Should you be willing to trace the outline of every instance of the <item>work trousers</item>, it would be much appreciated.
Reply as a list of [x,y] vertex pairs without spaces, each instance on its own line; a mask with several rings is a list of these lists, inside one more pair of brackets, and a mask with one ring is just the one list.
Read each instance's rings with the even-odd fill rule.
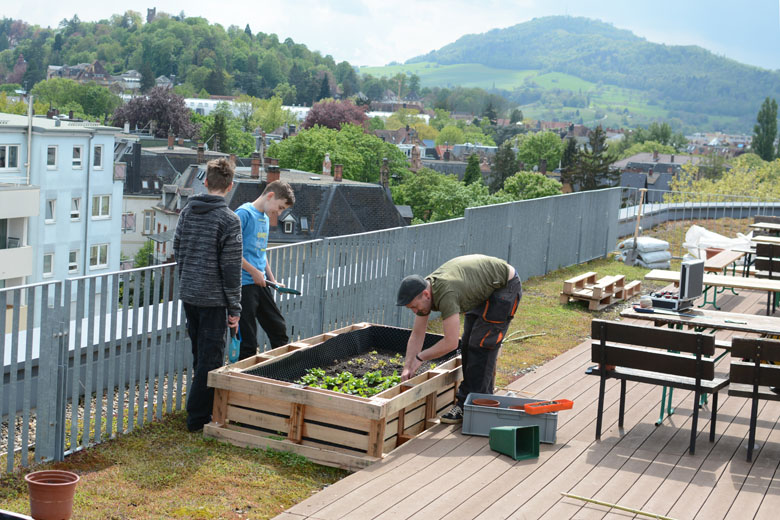
[[262,327],[268,337],[272,348],[276,348],[290,342],[286,332],[286,324],[283,316],[274,301],[271,287],[263,287],[254,284],[242,285],[242,295],[241,302],[242,310],[239,324],[242,338],[240,349],[239,359],[244,359],[255,355],[258,349],[257,330],[257,322]]
[[194,431],[200,429],[211,420],[214,395],[214,389],[207,386],[207,376],[209,371],[223,366],[225,351],[227,327],[227,307],[200,307],[185,302],[183,304],[187,320],[187,329],[192,344],[193,364],[193,377],[187,387],[187,426],[189,430]]
[[458,404],[462,409],[469,393],[493,394],[494,390],[496,363],[501,345],[522,296],[522,288],[520,279],[516,274],[505,287],[495,290],[487,301],[465,313],[463,334],[461,340],[461,347],[463,380],[460,385],[456,397]]

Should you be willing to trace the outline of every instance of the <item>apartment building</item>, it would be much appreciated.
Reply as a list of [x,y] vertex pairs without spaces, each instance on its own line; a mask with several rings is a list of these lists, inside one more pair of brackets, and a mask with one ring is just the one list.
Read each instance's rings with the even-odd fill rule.
[[0,258],[0,287],[5,287],[118,270],[120,261],[121,215],[123,182],[120,174],[115,173],[114,162],[115,135],[121,130],[93,123],[66,119],[0,114]]

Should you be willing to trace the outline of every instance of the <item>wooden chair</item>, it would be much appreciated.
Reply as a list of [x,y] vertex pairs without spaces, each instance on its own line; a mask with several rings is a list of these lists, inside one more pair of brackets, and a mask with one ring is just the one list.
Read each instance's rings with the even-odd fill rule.
[[754,223],[765,223],[780,224],[780,216],[764,215],[758,215],[754,216]]
[[730,373],[728,395],[747,398],[752,400],[747,457],[748,462],[752,461],[752,454],[755,443],[755,433],[759,400],[780,400],[780,395],[772,391],[769,387],[780,387],[780,365],[774,363],[780,362],[780,341],[766,338],[755,338],[733,337],[732,341]]
[[601,434],[605,387],[606,380],[610,378],[620,379],[621,384],[618,426],[622,428],[625,405],[626,380],[694,391],[693,414],[689,453],[694,454],[697,431],[700,396],[707,393],[712,393],[710,436],[710,442],[714,441],[718,401],[718,391],[728,385],[728,378],[714,378],[715,360],[705,356],[713,356],[715,351],[715,340],[713,336],[694,332],[641,326],[601,320],[592,320],[592,361],[600,364],[589,372],[600,377],[596,432],[596,440],[600,439]]
[[[762,243],[756,244],[756,256],[754,264],[755,269],[754,276],[758,278],[776,279],[780,279],[780,245],[776,244]],[[777,293],[767,292],[767,316],[771,315],[777,308]]]

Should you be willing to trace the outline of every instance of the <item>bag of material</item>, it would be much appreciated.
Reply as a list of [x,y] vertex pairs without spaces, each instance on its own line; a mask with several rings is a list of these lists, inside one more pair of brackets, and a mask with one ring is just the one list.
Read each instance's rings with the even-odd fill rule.
[[[647,253],[657,251],[669,250],[669,243],[663,240],[650,237],[637,237],[637,245],[636,249],[637,253]],[[632,238],[625,240],[618,245],[618,250],[622,251],[631,250],[634,248],[634,239]]]

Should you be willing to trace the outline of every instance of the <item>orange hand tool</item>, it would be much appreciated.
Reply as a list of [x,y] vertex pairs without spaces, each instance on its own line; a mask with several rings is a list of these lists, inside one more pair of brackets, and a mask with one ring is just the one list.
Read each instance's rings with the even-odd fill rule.
[[532,415],[544,413],[555,412],[562,410],[571,409],[573,406],[573,401],[562,399],[547,401],[541,401],[525,404],[524,409],[525,412]]

